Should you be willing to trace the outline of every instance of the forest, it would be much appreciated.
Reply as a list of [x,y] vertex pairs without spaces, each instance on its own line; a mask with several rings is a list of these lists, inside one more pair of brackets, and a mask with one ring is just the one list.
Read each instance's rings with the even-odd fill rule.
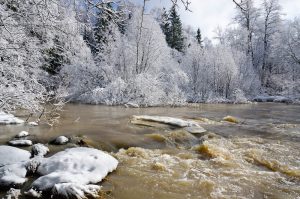
[[282,10],[278,0],[265,0],[257,7],[252,0],[241,1],[233,0],[232,4],[236,7],[235,16],[232,21],[236,26],[225,29],[216,27],[214,42],[203,35],[200,29],[196,30],[182,23],[178,10],[179,7],[185,8],[187,12],[191,12],[193,8],[189,1],[173,1],[173,6],[166,8],[147,9],[147,0],[138,5],[128,1],[92,0],[0,0],[0,90],[0,109],[8,112],[18,109],[24,109],[32,113],[44,111],[45,105],[52,104],[52,110],[58,110],[67,102],[110,105],[135,104],[141,106],[178,106],[190,103],[245,103],[259,96],[276,96],[287,97],[294,102],[299,102],[300,84],[300,18],[284,21]]

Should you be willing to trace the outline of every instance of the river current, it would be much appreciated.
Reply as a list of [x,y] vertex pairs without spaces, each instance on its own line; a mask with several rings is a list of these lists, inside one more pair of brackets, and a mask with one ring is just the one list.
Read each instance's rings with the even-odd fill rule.
[[[143,199],[157,198],[161,199],[206,198],[276,198],[295,199],[300,198],[300,106],[270,103],[236,105],[230,104],[204,104],[173,108],[168,107],[146,108],[131,108],[89,105],[68,104],[65,108],[58,125],[51,127],[45,124],[35,127],[19,125],[0,126],[0,143],[4,144],[22,130],[30,131],[33,141],[46,144],[55,137],[62,135],[72,138],[72,142],[64,146],[56,146],[50,145],[50,155],[65,148],[77,145],[90,146],[109,152],[120,161],[119,167],[102,182],[103,198],[128,199]],[[170,116],[195,121],[208,131],[200,134],[191,134],[183,129],[172,126],[152,122],[134,125],[131,121],[133,115]],[[238,118],[238,123],[231,123],[222,120],[227,114]]]

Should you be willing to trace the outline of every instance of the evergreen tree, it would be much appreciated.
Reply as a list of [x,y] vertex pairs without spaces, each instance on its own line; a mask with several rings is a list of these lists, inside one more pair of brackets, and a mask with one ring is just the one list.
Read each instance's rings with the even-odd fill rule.
[[112,17],[113,15],[108,11],[113,10],[112,5],[108,3],[106,6],[105,11],[101,10],[99,11],[97,15],[97,20],[94,29],[94,34],[95,46],[96,48],[94,53],[96,53],[104,50],[105,47],[108,43],[108,38],[107,38],[110,33],[110,25],[114,19]]
[[202,47],[203,47],[203,42],[200,28],[198,28],[197,31],[196,39],[198,44]]
[[182,24],[179,16],[176,9],[175,5],[173,5],[170,11],[169,17],[170,25],[168,33],[166,36],[166,38],[167,42],[170,47],[179,51],[182,52],[184,51],[184,39],[183,35]]
[[45,64],[42,68],[50,74],[53,75],[58,75],[64,63],[67,63],[68,61],[65,55],[64,54],[64,49],[63,44],[60,40],[58,36],[56,35],[53,41],[54,41],[54,46],[51,48],[47,49],[43,51],[44,57],[46,63]]
[[169,16],[165,8],[163,8],[163,12],[161,16],[160,23],[161,28],[166,37],[167,41],[170,37],[170,27]]

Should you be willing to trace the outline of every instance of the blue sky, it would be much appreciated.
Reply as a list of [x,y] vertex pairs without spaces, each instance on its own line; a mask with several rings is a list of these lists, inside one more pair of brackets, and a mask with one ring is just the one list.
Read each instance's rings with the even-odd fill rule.
[[[203,35],[213,39],[214,35],[214,31],[217,26],[224,28],[230,24],[235,13],[235,6],[232,0],[190,0],[191,2],[190,9],[191,7],[192,12],[186,11],[182,8],[179,10],[182,20],[185,25],[189,25],[196,29],[198,27],[200,27],[203,33]],[[284,16],[285,19],[290,19],[300,15],[300,0],[279,0],[282,7],[282,11],[285,15]],[[170,7],[170,0],[149,0],[147,3],[148,8],[157,7]],[[134,2],[141,4],[144,0],[131,0]],[[255,0],[257,5],[261,4],[262,0]]]

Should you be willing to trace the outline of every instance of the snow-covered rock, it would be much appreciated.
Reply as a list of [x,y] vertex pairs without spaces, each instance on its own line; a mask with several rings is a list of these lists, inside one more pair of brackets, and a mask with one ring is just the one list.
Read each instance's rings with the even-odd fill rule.
[[13,124],[19,124],[24,123],[24,120],[22,120],[14,116],[14,115],[2,112],[0,112],[0,124],[4,125]]
[[29,152],[24,150],[9,146],[0,146],[0,187],[5,187],[13,185],[20,185],[27,181],[26,174],[27,173],[26,166],[27,161],[29,161],[30,156],[31,156]]
[[16,135],[16,138],[20,138],[29,136],[29,133],[26,131],[21,131],[20,133]]
[[37,126],[40,125],[36,122],[28,122],[28,125],[31,126]]
[[139,105],[135,103],[134,103],[129,102],[125,104],[125,107],[128,108],[139,108]]
[[189,127],[185,127],[184,129],[190,133],[195,134],[200,134],[206,132],[206,131],[203,127],[199,126],[193,126]]
[[51,142],[54,144],[61,145],[65,144],[69,142],[69,139],[67,137],[63,136],[60,136],[58,137]]
[[21,195],[21,191],[22,190],[18,189],[11,188],[7,193],[5,197],[5,199],[18,199]]
[[26,175],[27,171],[25,164],[20,162],[18,163],[16,163],[7,165],[0,167],[0,187],[7,187],[13,185],[21,185],[27,181]]
[[135,120],[140,120],[154,122],[162,123],[171,125],[181,127],[186,127],[199,126],[199,124],[193,121],[190,121],[177,118],[161,116],[154,116],[140,115],[138,116],[134,115],[133,118]]
[[16,147],[7,146],[5,145],[1,145],[0,148],[0,167],[4,166],[5,165],[16,163],[24,161],[28,161],[31,155],[28,151],[16,148]]
[[[109,172],[111,172],[117,168],[118,162],[115,158],[108,154],[102,151],[96,149],[81,147],[73,148],[67,149],[52,156],[48,158],[42,158],[39,166],[37,170],[37,174],[43,175],[33,182],[31,186],[36,190],[40,191],[51,190],[56,184],[65,183],[70,183],[78,185],[86,185],[100,182]],[[69,185],[67,186],[63,186],[67,189],[71,189]],[[57,187],[62,193],[62,187]]]
[[61,197],[59,198],[67,198],[86,199],[88,195],[88,198],[95,198],[95,199],[100,197],[99,194],[100,189],[101,191],[101,186],[95,185],[84,185],[69,183],[62,183],[60,184],[56,184],[53,188],[52,192],[54,196],[57,195]]
[[44,156],[49,152],[49,148],[46,146],[42,144],[38,143],[38,144],[33,145],[32,150],[32,155],[35,156],[39,156],[43,157]]
[[31,146],[33,144],[31,140],[12,140],[8,142],[9,145],[16,146]]

